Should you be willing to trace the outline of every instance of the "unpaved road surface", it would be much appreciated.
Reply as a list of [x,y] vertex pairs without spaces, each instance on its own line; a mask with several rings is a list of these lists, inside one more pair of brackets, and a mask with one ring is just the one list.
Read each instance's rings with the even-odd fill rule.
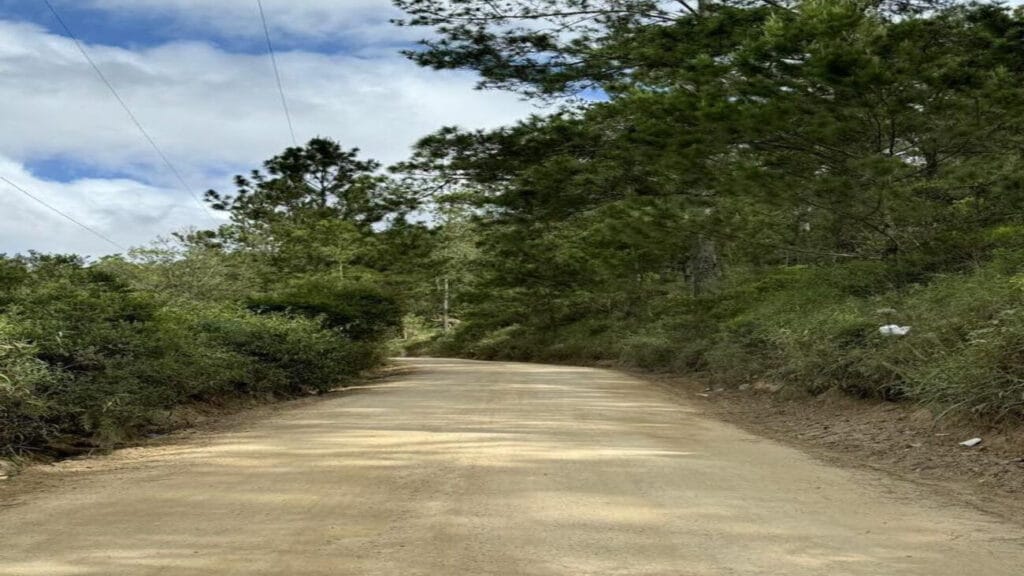
[[[332,575],[568,575],[825,575],[1020,576],[1024,571],[1024,529],[970,509],[937,500],[913,487],[872,474],[828,467],[796,451],[705,417],[663,389],[614,372],[589,369],[441,360],[415,360],[407,374],[370,388],[298,405],[223,432],[115,454],[61,475],[60,481],[0,504],[0,574],[25,576]],[[32,484],[36,470],[13,482]]]

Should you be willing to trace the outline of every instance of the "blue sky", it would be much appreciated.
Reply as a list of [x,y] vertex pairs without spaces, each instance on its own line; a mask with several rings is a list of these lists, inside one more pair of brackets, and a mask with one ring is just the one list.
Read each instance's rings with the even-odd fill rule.
[[[127,48],[154,45],[175,39],[172,35],[173,29],[162,24],[159,18],[151,18],[141,14],[131,16],[127,18],[114,12],[92,8],[81,2],[58,2],[54,3],[67,22],[75,24],[75,31],[85,42],[119,46]],[[53,17],[43,3],[38,0],[0,0],[0,18],[10,20],[37,24],[55,33],[61,33]]]
[[[143,2],[141,8],[131,9],[130,2],[110,3],[76,0],[50,0],[79,37],[87,42],[133,49],[155,46],[174,41],[189,40],[206,42],[232,52],[262,54],[267,48],[256,19],[255,0],[251,3],[252,12],[251,33],[243,32],[243,25],[228,28],[208,25],[182,14],[189,4],[170,2]],[[343,34],[314,33],[302,34],[289,27],[277,30],[274,39],[275,47],[284,50],[302,50],[328,53],[346,51],[355,52],[366,48],[365,36],[350,40]],[[41,0],[0,0],[0,18],[38,24],[55,33],[64,33]],[[369,2],[363,2],[363,7],[354,14],[352,21],[358,25],[384,24],[389,17],[401,15],[384,0],[368,8]],[[393,36],[379,38],[375,45],[389,45],[397,49],[410,45],[411,35],[396,30]],[[288,8],[291,3],[279,0],[265,0],[266,8]],[[224,15],[237,21],[240,10],[227,10]],[[332,10],[346,10],[331,6]],[[215,5],[216,1],[205,2]]]
[[[290,143],[254,0],[51,0],[196,194],[208,188],[229,188],[231,175],[252,168]],[[188,226],[209,224],[208,216],[173,178],[51,16],[42,0],[0,0],[0,127],[0,174],[125,245],[139,245]],[[398,55],[398,50],[413,43],[422,32],[395,28],[387,20],[398,15],[388,0],[264,0],[299,138],[330,136],[386,163],[403,159],[414,140],[446,124],[488,128],[512,122],[536,110],[511,94],[474,91],[475,78],[467,73],[441,73],[420,69]],[[0,182],[0,254],[33,250],[100,255],[113,249]]]

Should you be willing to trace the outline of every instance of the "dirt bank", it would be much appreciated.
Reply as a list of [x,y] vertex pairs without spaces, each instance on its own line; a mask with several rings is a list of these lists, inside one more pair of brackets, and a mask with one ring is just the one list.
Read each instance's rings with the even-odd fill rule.
[[[994,426],[970,421],[939,418],[929,410],[905,404],[852,398],[837,391],[814,397],[788,395],[785,391],[708,389],[695,379],[647,375],[642,376],[678,393],[704,411],[753,433],[789,444],[832,464],[881,472],[928,486],[943,494],[1020,523],[1024,523],[1024,429],[1017,425]],[[962,447],[960,441],[980,437],[983,443],[973,448]]]

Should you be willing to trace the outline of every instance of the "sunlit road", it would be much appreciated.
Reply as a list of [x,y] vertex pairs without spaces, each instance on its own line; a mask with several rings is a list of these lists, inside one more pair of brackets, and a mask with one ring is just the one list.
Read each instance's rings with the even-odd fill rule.
[[25,576],[330,575],[667,575],[827,575],[1018,576],[1024,572],[1024,531],[969,509],[945,504],[878,476],[827,467],[798,452],[709,419],[660,388],[613,372],[589,369],[442,360],[412,360],[410,373],[371,387],[297,405],[221,434],[183,438],[172,445],[135,450],[96,460],[93,469],[64,474],[57,483],[0,505],[0,574]]

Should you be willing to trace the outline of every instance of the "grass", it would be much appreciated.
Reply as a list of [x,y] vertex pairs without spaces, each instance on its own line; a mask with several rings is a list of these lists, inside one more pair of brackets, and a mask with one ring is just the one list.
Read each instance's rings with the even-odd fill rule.
[[[959,414],[990,421],[1024,418],[1024,275],[1015,264],[999,259],[969,270],[932,276],[910,282],[896,269],[870,263],[811,268],[797,266],[755,271],[734,271],[718,293],[696,299],[683,295],[651,297],[643,313],[600,318],[585,317],[554,325],[484,325],[467,322],[455,334],[434,342],[434,352],[483,358],[568,362],[614,361],[620,365],[652,371],[695,373],[719,384],[736,386],[764,379],[815,395],[836,388],[852,395],[915,402],[933,408],[938,414]],[[889,322],[913,327],[906,337],[886,337],[878,329]]]

